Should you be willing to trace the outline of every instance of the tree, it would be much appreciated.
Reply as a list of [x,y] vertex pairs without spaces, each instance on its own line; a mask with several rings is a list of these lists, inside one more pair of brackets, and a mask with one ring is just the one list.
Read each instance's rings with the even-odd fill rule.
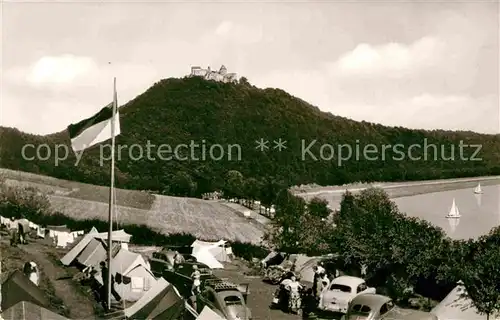
[[244,194],[251,204],[252,209],[253,207],[254,201],[258,199],[261,186],[260,187],[260,183],[257,179],[253,178],[249,178],[245,180],[244,185]]
[[174,195],[181,196],[192,196],[196,189],[196,184],[188,173],[182,171],[178,171],[172,178],[170,186],[170,190]]
[[239,200],[243,197],[244,191],[244,178],[242,174],[238,171],[234,170],[231,170],[227,172],[226,179],[226,186],[224,192],[225,195],[230,198],[235,198]]
[[243,76],[244,77],[240,77],[239,82],[238,80],[239,84],[249,86],[250,84],[247,78]]
[[317,197],[313,197],[315,198],[311,199],[307,206],[308,206],[308,213],[313,216],[316,217],[325,219],[329,217],[332,211],[328,208],[328,201],[325,200]]
[[500,264],[497,262],[500,261],[500,251],[497,246],[486,237],[482,237],[475,245],[476,249],[472,260],[463,266],[461,279],[465,287],[464,297],[470,298],[474,307],[482,314],[486,315],[488,320],[492,314],[500,312]]
[[306,226],[302,225],[306,210],[306,204],[304,200],[291,194],[287,189],[283,189],[278,194],[276,200],[276,209],[271,228],[266,237],[273,247],[288,253],[298,253],[301,248],[301,241],[302,235],[307,228]]
[[334,240],[334,246],[346,262],[346,267],[357,268],[361,263],[367,266],[367,280],[371,285],[387,287],[389,295],[396,300],[408,298],[419,280],[436,278],[439,271],[440,264],[448,264],[447,260],[441,258],[446,247],[443,242],[444,234],[442,230],[433,226],[426,222],[415,218],[410,218],[401,213],[383,190],[375,188],[369,188],[356,195],[346,193],[342,199],[340,212],[335,215],[336,233]]
[[266,213],[269,214],[268,212],[271,206],[276,203],[276,198],[280,190],[281,190],[285,187],[285,183],[273,177],[267,177],[263,178],[259,184],[261,188],[259,195],[260,200],[262,205],[266,208]]

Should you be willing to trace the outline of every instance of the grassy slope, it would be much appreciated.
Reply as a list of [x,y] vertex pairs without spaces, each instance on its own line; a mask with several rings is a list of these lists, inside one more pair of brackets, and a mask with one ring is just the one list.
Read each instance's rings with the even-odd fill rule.
[[[145,224],[153,230],[166,234],[177,233],[189,233],[201,238],[217,240],[221,238],[246,242],[258,243],[262,237],[265,227],[260,224],[239,215],[233,210],[216,201],[208,201],[192,198],[185,198],[154,195],[139,191],[117,189],[117,219],[120,224]],[[2,169],[0,173],[11,185],[38,187],[42,192],[47,193],[53,209],[77,220],[83,220],[95,218],[107,221],[108,213],[108,188],[58,179],[50,177],[28,173]],[[68,194],[62,192],[78,188],[79,192]]]

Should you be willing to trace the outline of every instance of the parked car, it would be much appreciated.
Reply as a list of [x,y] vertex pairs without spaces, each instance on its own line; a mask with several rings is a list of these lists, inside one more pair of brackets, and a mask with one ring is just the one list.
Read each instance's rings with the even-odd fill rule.
[[320,299],[319,309],[327,311],[346,313],[350,302],[354,298],[358,295],[368,293],[376,294],[376,289],[367,286],[365,280],[361,278],[349,276],[340,276],[340,277],[333,279],[328,288],[322,292]]
[[[161,276],[166,280],[174,285],[182,296],[187,299],[191,296],[191,291],[193,283],[191,276],[194,270],[194,265],[196,265],[201,274],[201,281],[209,278],[213,278],[212,270],[206,265],[202,263],[198,262],[185,262],[176,266],[175,269],[166,269],[161,272]],[[156,273],[160,273],[157,270]],[[152,272],[155,274],[155,271]]]
[[[155,276],[159,277],[163,276],[164,271],[171,271],[174,267],[174,261],[175,251],[169,250],[161,250],[163,251],[153,253],[152,258],[149,259],[151,270]],[[196,263],[197,259],[190,254],[182,254],[183,258],[184,258],[185,262],[192,263]]]
[[343,319],[346,320],[438,320],[438,318],[430,313],[422,311],[400,308],[394,304],[391,298],[382,295],[374,294],[360,294],[353,299],[349,305],[348,310]]
[[246,304],[248,293],[248,284],[237,285],[226,280],[217,278],[213,278],[202,281],[202,291],[196,303],[197,311],[201,312],[204,306],[208,306],[217,313],[224,319],[233,320],[251,320],[252,318],[251,312]]

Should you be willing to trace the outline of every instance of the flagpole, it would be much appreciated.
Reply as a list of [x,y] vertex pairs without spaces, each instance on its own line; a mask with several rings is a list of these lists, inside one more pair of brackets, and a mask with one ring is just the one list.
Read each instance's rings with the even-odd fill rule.
[[[2,281],[1,277],[2,273],[2,258],[1,249],[0,251],[0,320],[3,320],[3,318],[1,314],[3,312],[2,305]],[[1,234],[0,236],[0,241],[1,239]]]
[[110,175],[111,177],[109,197],[109,207],[108,220],[109,224],[108,237],[108,264],[107,268],[108,270],[107,279],[108,283],[107,292],[107,305],[109,310],[111,306],[111,299],[112,285],[111,281],[112,277],[111,263],[112,255],[112,233],[113,229],[112,222],[112,215],[114,208],[114,198],[115,162],[115,118],[117,107],[116,79],[115,76],[114,81],[114,87],[113,108],[111,122],[111,171]]

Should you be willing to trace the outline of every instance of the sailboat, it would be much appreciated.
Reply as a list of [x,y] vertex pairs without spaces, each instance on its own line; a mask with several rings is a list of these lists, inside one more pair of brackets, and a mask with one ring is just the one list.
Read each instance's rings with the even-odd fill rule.
[[474,193],[477,194],[481,194],[483,193],[479,182],[477,186],[474,190]]
[[449,213],[446,217],[447,218],[460,218],[461,216],[458,208],[455,201],[455,197],[453,200],[452,206]]

